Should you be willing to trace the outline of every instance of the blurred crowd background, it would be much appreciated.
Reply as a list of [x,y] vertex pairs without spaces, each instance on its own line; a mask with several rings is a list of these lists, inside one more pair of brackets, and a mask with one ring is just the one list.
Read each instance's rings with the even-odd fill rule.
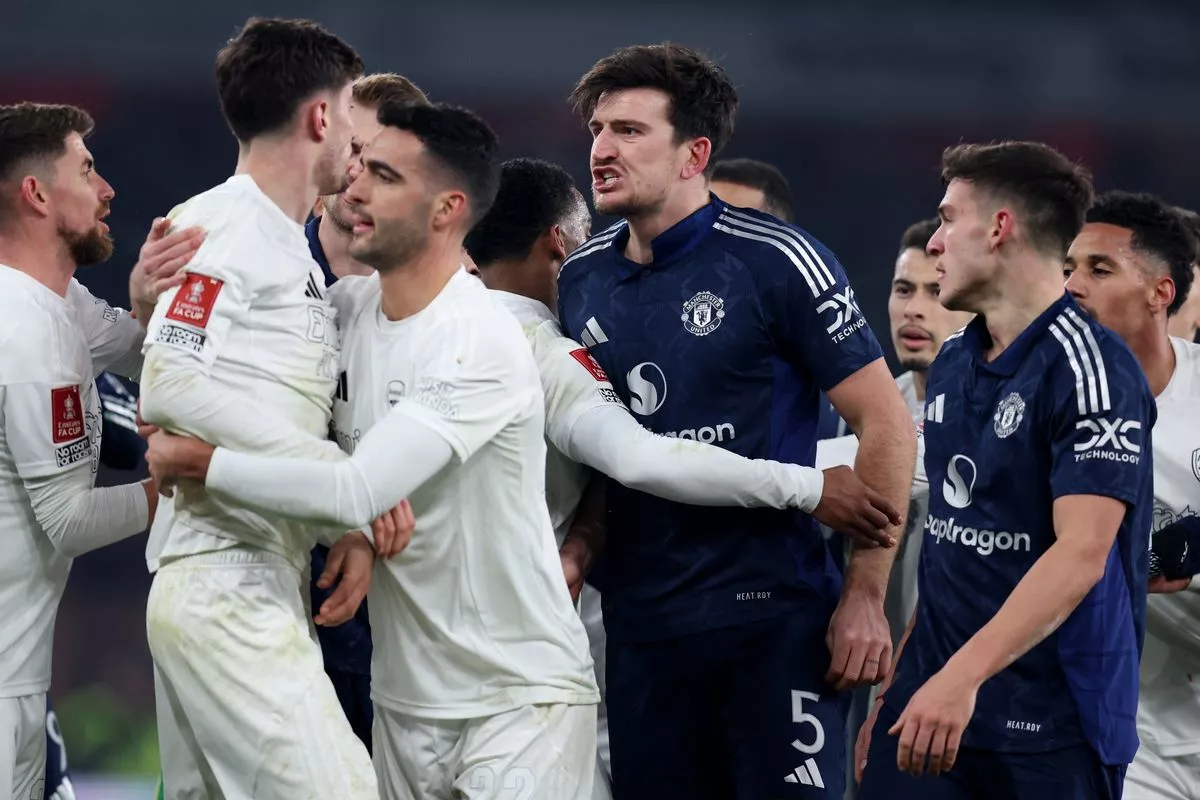
[[[773,162],[791,180],[798,224],[833,249],[847,269],[869,323],[887,339],[886,299],[899,236],[908,223],[933,215],[941,192],[937,169],[942,148],[961,141],[1031,138],[1048,142],[1093,168],[1098,189],[1150,190],[1179,205],[1200,208],[1200,2],[1136,4],[1072,0],[1012,0],[1002,5],[942,0],[811,2],[772,0],[580,3],[510,0],[418,4],[370,0],[303,2],[84,0],[4,0],[0,28],[0,103],[28,100],[78,103],[98,120],[90,145],[100,171],[117,189],[110,221],[118,248],[111,262],[81,271],[80,280],[112,303],[127,303],[126,277],[153,217],[229,176],[237,149],[220,116],[211,73],[215,53],[249,15],[316,18],[358,48],[370,71],[395,71],[410,77],[434,99],[465,105],[482,114],[498,130],[506,156],[536,156],[560,162],[587,187],[589,135],[564,102],[575,80],[596,60],[620,45],[673,40],[699,47],[722,63],[739,87],[741,104],[735,135],[724,156],[746,156]],[[84,557],[74,567],[58,619],[52,691],[83,800],[134,796],[157,770],[151,667],[143,626],[148,586],[143,535]],[[133,475],[101,473],[102,483],[130,480]]]

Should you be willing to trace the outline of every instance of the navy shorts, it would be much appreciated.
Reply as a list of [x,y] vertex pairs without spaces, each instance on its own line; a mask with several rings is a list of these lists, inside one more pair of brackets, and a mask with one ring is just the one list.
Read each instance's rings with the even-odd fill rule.
[[951,771],[932,778],[927,774],[919,778],[900,772],[897,766],[898,737],[886,733],[899,717],[899,712],[884,705],[872,733],[867,765],[856,800],[1059,800],[1121,800],[1126,767],[1102,765],[1095,751],[1086,744],[1041,753],[1002,753],[962,747]]
[[841,798],[844,792],[846,759],[845,722],[850,693],[835,694],[825,680],[830,658],[825,642],[829,616],[790,614],[763,621],[661,641],[632,643],[608,639],[606,655],[607,702],[614,796],[626,800],[706,800],[773,800],[777,798]]
[[372,750],[373,705],[371,699],[371,679],[369,675],[335,670],[326,668],[326,672],[332,683],[341,706],[355,734],[366,746],[368,753]]
[[69,774],[65,744],[57,718],[47,695],[47,751],[44,791],[46,798],[52,798],[57,793],[64,797],[75,797]]

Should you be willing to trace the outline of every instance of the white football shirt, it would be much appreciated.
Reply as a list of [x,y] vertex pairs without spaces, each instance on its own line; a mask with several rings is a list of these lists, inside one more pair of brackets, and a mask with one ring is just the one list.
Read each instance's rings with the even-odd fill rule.
[[14,697],[47,691],[50,681],[54,622],[73,556],[144,530],[147,520],[146,494],[140,484],[94,489],[102,427],[94,376],[108,369],[132,378],[138,376],[142,331],[127,314],[94,297],[73,278],[64,298],[22,272],[0,264],[0,533],[4,542],[4,556],[0,561],[0,605],[7,615],[0,629],[0,697]]
[[[185,284],[160,296],[147,333],[141,397],[143,419],[171,431],[189,434],[218,445],[245,452],[300,458],[341,459],[339,448],[328,439],[332,396],[338,376],[338,337],[333,306],[326,300],[323,275],[311,257],[303,227],[290,218],[245,175],[238,175],[176,208],[171,215],[174,228],[202,227],[208,235],[188,266]],[[181,484],[172,503],[163,503],[146,551],[152,572],[161,560],[246,545],[281,555],[302,570],[315,543],[335,533],[322,526],[264,515],[210,496],[194,484]]]
[[[1140,673],[1140,700],[1138,706],[1138,733],[1143,743],[1163,757],[1200,754],[1200,593],[1195,579],[1190,590],[1169,594],[1149,594],[1145,641]],[[1158,417],[1153,430],[1154,499],[1154,530],[1160,529],[1182,517],[1200,514],[1200,346],[1174,337],[1171,341],[1176,357],[1176,369],[1166,388],[1157,398]]]
[[537,366],[520,326],[479,281],[464,271],[457,273],[429,306],[414,316],[393,323],[382,315],[378,276],[341,279],[330,291],[342,324],[344,377],[333,408],[338,441],[350,453],[369,429],[390,414],[402,413],[439,434],[455,452],[450,464],[409,496],[417,524],[410,545],[394,559],[378,564],[369,596],[374,644],[372,687],[374,701],[402,713],[425,718],[462,719],[495,714],[524,705],[550,703],[591,704],[599,701],[586,634],[569,598],[546,505],[543,395]]

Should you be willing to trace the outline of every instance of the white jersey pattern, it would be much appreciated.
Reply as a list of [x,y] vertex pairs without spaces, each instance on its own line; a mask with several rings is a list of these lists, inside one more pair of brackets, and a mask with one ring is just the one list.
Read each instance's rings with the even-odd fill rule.
[[372,696],[378,705],[424,719],[467,719],[497,714],[530,704],[594,704],[599,701],[584,629],[569,600],[545,499],[545,413],[539,375],[529,345],[513,317],[472,275],[458,272],[430,305],[412,317],[393,323],[382,315],[378,277],[342,279],[330,291],[343,324],[342,361],[346,374],[333,410],[338,441],[350,453],[371,427],[391,413],[404,413],[441,435],[455,452],[451,463],[409,496],[418,525],[408,548],[378,568],[369,594],[374,642]]
[[[1200,755],[1200,577],[1185,592],[1148,595],[1146,635],[1140,673],[1140,695],[1138,707],[1138,733],[1143,745],[1137,758],[1148,748],[1163,757]],[[1167,386],[1157,398],[1158,417],[1153,432],[1154,492],[1154,527],[1156,531],[1182,517],[1200,514],[1200,346],[1174,337],[1171,342],[1176,358],[1176,369]],[[1195,777],[1200,786],[1200,772]]]
[[[337,333],[333,308],[326,299],[322,274],[311,257],[302,226],[285,215],[247,175],[239,175],[179,206],[172,214],[174,229],[197,225],[208,232],[205,241],[190,263],[186,283],[159,298],[146,338],[146,362],[142,385],[142,413],[146,421],[240,451],[276,456],[339,459],[344,456],[328,438],[332,396],[338,373]],[[183,484],[156,521],[146,553],[151,571],[167,559],[246,546],[280,555],[298,568],[305,567],[312,545],[340,533],[302,522],[270,518],[207,495],[198,486]],[[163,518],[173,507],[173,519]]]

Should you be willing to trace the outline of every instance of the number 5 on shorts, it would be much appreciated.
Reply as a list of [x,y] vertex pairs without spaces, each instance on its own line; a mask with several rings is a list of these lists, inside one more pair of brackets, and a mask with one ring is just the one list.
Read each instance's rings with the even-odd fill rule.
[[792,741],[792,747],[803,754],[813,755],[821,751],[825,742],[825,735],[823,727],[820,721],[815,715],[807,713],[802,709],[804,701],[816,702],[820,700],[819,695],[809,692],[791,690],[792,717],[794,723],[811,725],[815,733],[813,740],[810,744],[805,744],[799,739]]

